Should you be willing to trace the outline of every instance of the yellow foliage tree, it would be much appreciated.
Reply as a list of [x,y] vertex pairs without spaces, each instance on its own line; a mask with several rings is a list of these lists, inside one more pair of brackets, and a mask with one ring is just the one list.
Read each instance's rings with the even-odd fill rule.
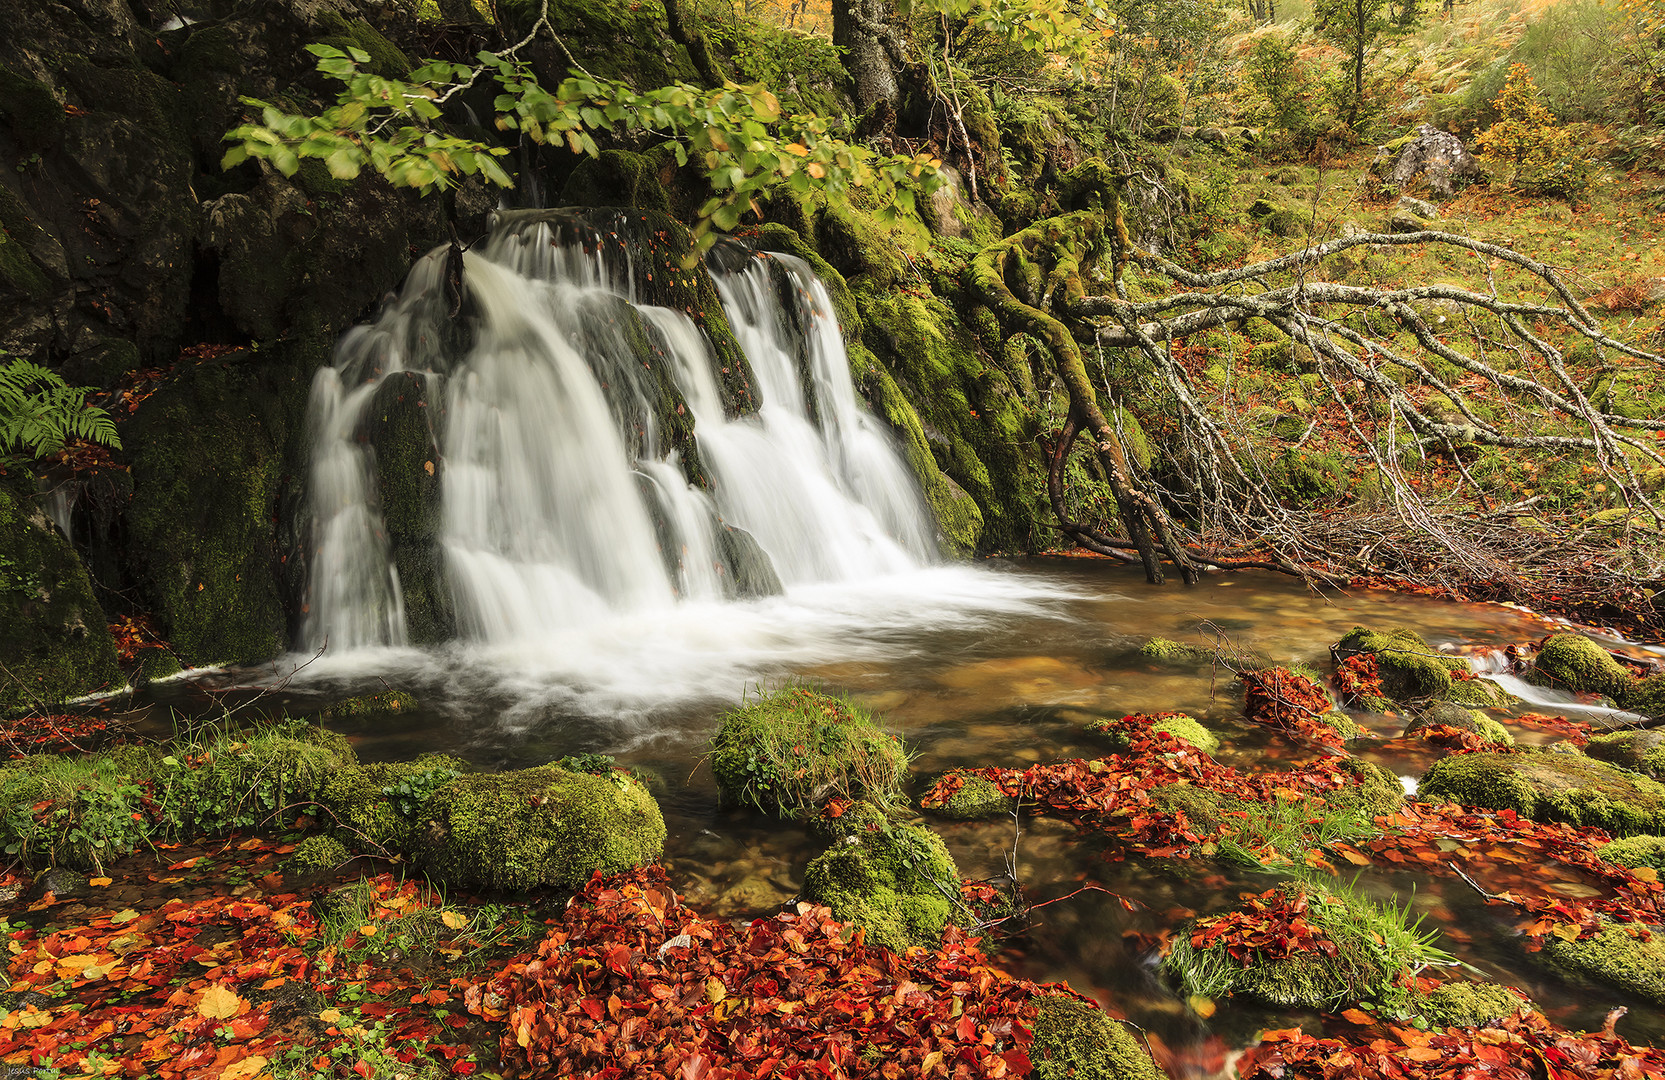
[[1510,68],[1504,87],[1494,102],[1501,117],[1474,140],[1481,157],[1490,162],[1509,165],[1514,169],[1510,187],[1523,193],[1575,196],[1588,184],[1590,163],[1576,153],[1573,132],[1556,125],[1554,116],[1542,102],[1527,65],[1516,63]]

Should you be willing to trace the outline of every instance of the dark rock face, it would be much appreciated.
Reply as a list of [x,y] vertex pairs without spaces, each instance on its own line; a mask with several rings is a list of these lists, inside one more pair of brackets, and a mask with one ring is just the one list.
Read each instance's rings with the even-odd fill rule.
[[1461,185],[1481,179],[1485,175],[1482,167],[1456,136],[1424,124],[1418,126],[1414,137],[1400,149],[1388,177],[1391,183],[1401,189],[1411,188],[1421,182],[1431,196],[1438,198],[1452,198]]
[[[374,175],[338,182],[316,161],[287,178],[254,162],[222,172],[223,135],[249,112],[241,94],[308,108],[334,92],[314,77],[310,41],[362,48],[380,75],[402,74],[408,55],[371,25],[376,9],[363,0],[288,0],[215,8],[214,18],[170,28],[171,10],[103,0],[0,0],[0,241],[0,350],[51,366],[72,384],[113,387],[140,367],[168,369],[131,417],[117,413],[133,482],[130,501],[90,528],[85,504],[75,512],[100,584],[156,616],[161,631],[190,663],[264,659],[287,645],[299,551],[290,525],[304,459],[306,387],[318,366],[329,361],[335,335],[365,316],[404,278],[412,259],[449,236],[445,203],[392,188]],[[463,187],[452,202],[463,235],[477,235],[494,198],[479,186]],[[109,645],[101,614],[88,614],[85,632]]]

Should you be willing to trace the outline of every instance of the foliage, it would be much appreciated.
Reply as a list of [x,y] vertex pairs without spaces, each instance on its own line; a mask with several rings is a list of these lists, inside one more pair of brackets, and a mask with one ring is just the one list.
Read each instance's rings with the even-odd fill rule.
[[1283,34],[1274,32],[1258,36],[1245,64],[1245,75],[1250,85],[1267,100],[1269,126],[1288,135],[1298,147],[1308,144],[1312,126],[1312,119],[1306,99],[1306,81],[1293,46]]
[[472,1014],[503,1023],[500,1052],[511,1075],[772,1075],[786,1077],[836,1074],[878,1077],[884,1065],[899,1075],[1026,1075],[1037,987],[992,968],[966,939],[951,929],[939,949],[899,954],[867,946],[819,906],[807,906],[744,926],[702,918],[683,905],[656,867],[610,881],[594,880],[567,907],[530,960],[517,960],[464,995]]
[[1337,80],[1334,91],[1349,126],[1356,126],[1364,105],[1364,84],[1367,53],[1392,26],[1388,16],[1388,0],[1314,0],[1312,11],[1319,32],[1342,48],[1346,56],[1341,79]]
[[475,174],[504,187],[513,182],[497,161],[508,149],[440,133],[444,102],[488,72],[503,91],[496,97],[497,125],[540,143],[564,143],[574,154],[598,155],[597,132],[640,133],[664,136],[679,165],[693,161],[703,169],[714,194],[700,209],[695,232],[703,249],[716,241],[709,229],[731,230],[764,189],[782,184],[798,194],[816,190],[833,197],[863,185],[877,187],[886,214],[902,213],[913,205],[916,190],[931,191],[941,182],[929,154],[881,156],[834,136],[830,118],[809,114],[783,115],[777,97],[764,86],[727,84],[712,91],[678,83],[640,93],[625,83],[584,74],[565,79],[552,93],[541,86],[529,66],[509,53],[479,53],[479,67],[436,61],[397,81],[362,70],[370,58],[360,50],[311,45],[321,73],[343,84],[335,103],[316,116],[287,113],[275,105],[255,99],[244,100],[261,111],[261,122],[239,126],[225,137],[232,143],[221,164],[228,169],[252,157],[265,159],[286,175],[294,175],[304,157],[323,160],[336,179],[352,179],[367,167],[396,184],[427,192],[449,188]]
[[801,685],[788,685],[775,693],[725,714],[713,741],[710,762],[720,787],[728,798],[766,811],[787,814],[808,810],[832,798],[865,799],[888,811],[906,805],[901,786],[906,777],[908,757],[899,739],[879,728],[874,718],[859,706]]
[[0,454],[13,454],[23,451],[34,457],[44,457],[60,452],[71,439],[82,439],[118,449],[122,446],[113,422],[105,410],[85,403],[93,388],[67,386],[56,373],[25,360],[13,358],[0,363]]
[[1555,126],[1554,117],[1542,103],[1528,68],[1518,63],[1511,66],[1504,86],[1494,103],[1500,118],[1474,140],[1482,159],[1512,168],[1511,188],[1524,194],[1576,197],[1588,186],[1593,163],[1577,152],[1576,139],[1570,130]]
[[1242,992],[1277,1005],[1329,1008],[1344,1002],[1406,1000],[1410,977],[1427,967],[1456,963],[1453,957],[1433,945],[1438,932],[1422,930],[1395,905],[1381,904],[1348,892],[1332,892],[1309,883],[1289,882],[1249,899],[1240,907],[1223,915],[1199,918],[1180,931],[1162,962],[1192,994],[1212,998]]

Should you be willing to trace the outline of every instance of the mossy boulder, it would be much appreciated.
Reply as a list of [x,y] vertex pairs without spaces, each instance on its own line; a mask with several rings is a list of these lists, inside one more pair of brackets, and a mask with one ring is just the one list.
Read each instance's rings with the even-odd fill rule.
[[907,774],[907,754],[898,738],[882,730],[872,716],[853,703],[800,685],[790,685],[764,698],[723,715],[708,760],[725,799],[774,813],[789,814],[808,810],[833,797],[866,798],[888,808],[905,804],[902,788]]
[[1655,927],[1647,941],[1641,939],[1650,929],[1637,924],[1610,924],[1594,937],[1569,942],[1551,934],[1546,937],[1539,956],[1550,965],[1593,981],[1607,984],[1661,1005],[1665,1005],[1665,939]]
[[1240,993],[1276,1006],[1330,1010],[1346,1001],[1381,1000],[1393,993],[1405,971],[1430,959],[1395,912],[1349,894],[1332,893],[1315,884],[1291,881],[1252,902],[1304,905],[1303,917],[1317,936],[1332,944],[1335,951],[1302,950],[1283,955],[1252,948],[1247,963],[1228,952],[1225,940],[1208,941],[1203,936],[1215,917],[1194,920],[1180,927],[1161,965],[1191,994],[1214,998]]
[[1665,871],[1665,836],[1647,835],[1638,835],[1611,841],[1598,849],[1597,854],[1606,861],[1625,867],[1649,867],[1659,871]]
[[1446,982],[1413,1000],[1413,1008],[1432,1028],[1479,1027],[1513,1016],[1531,1004],[1511,988],[1488,982]]
[[811,862],[805,870],[802,895],[808,901],[827,905],[838,920],[862,928],[868,943],[900,952],[911,946],[936,947],[944,929],[956,917],[960,892],[960,873],[945,845],[935,833],[923,827],[864,816],[845,815],[853,821],[836,834],[831,847]]
[[1616,732],[1592,737],[1583,749],[1587,756],[1647,775],[1655,779],[1665,778],[1665,732],[1657,729],[1642,729]]
[[1665,722],[1665,674],[1656,674],[1636,681],[1626,688],[1620,703],[1626,710],[1640,714],[1654,721]]
[[1142,660],[1164,667],[1188,669],[1209,665],[1219,659],[1216,649],[1177,641],[1161,637],[1153,637],[1138,649],[1137,654]]
[[427,820],[425,812],[428,799],[438,790],[460,777],[465,766],[461,760],[443,754],[428,754],[411,761],[361,763],[355,758],[346,760],[324,781],[317,798],[328,810],[341,838],[359,849],[385,856],[406,852]]
[[1514,737],[1502,724],[1482,713],[1451,702],[1435,702],[1419,712],[1406,726],[1404,735],[1408,737],[1430,728],[1445,726],[1479,734],[1495,744],[1511,747],[1515,745]]
[[1467,673],[1470,669],[1465,659],[1441,654],[1413,630],[1406,628],[1375,630],[1356,626],[1331,648],[1338,662],[1362,653],[1375,656],[1384,691],[1388,698],[1399,703],[1430,700],[1446,700],[1477,707],[1505,704],[1509,697],[1493,684],[1476,679],[1454,678],[1454,673]]
[[1036,998],[1037,1014],[1032,1028],[1034,1039],[1028,1050],[1035,1080],[1161,1080],[1165,1077],[1138,1040],[1122,1025],[1115,1022],[1099,1008],[1083,1000],[1060,994],[1045,994]]
[[0,709],[54,704],[97,691],[117,689],[124,685],[106,618],[95,598],[86,569],[67,539],[50,523],[26,488],[14,483],[0,484],[0,660],[8,674],[0,683]]
[[1338,763],[1341,770],[1352,774],[1357,780],[1356,784],[1335,789],[1324,796],[1324,801],[1335,806],[1357,807],[1371,818],[1393,812],[1405,803],[1405,789],[1398,776],[1384,766],[1358,758],[1345,758]]
[[1498,810],[1512,810],[1525,818],[1600,827],[1617,835],[1665,832],[1665,785],[1598,760],[1551,752],[1463,754],[1434,763],[1419,785],[1421,797]]
[[1014,798],[1002,792],[996,784],[985,776],[956,770],[952,775],[959,775],[962,784],[942,805],[930,808],[930,812],[937,816],[954,820],[975,820],[1009,814],[1017,804]]
[[417,702],[413,695],[404,691],[388,690],[377,693],[360,695],[335,702],[320,711],[319,718],[333,720],[405,713],[416,708]]
[[1527,676],[1528,682],[1576,693],[1593,693],[1615,698],[1622,697],[1634,678],[1607,650],[1590,638],[1572,633],[1551,635],[1543,644]]
[[411,841],[411,855],[418,866],[430,875],[458,885],[518,891],[542,888],[575,889],[597,872],[609,876],[654,862],[662,855],[667,830],[660,810],[643,785],[622,770],[601,776],[545,766],[521,771],[461,776],[435,791],[421,810],[428,824]]

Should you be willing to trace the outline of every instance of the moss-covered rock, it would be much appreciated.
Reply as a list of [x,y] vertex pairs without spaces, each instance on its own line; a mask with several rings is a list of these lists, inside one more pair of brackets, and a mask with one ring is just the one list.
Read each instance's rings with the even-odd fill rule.
[[1665,785],[1591,758],[1539,752],[1462,754],[1437,761],[1420,782],[1419,793],[1425,798],[1501,810],[1508,809],[1531,819],[1596,826],[1618,835],[1665,832]]
[[447,462],[440,450],[439,424],[444,402],[435,399],[435,382],[417,372],[404,372],[384,378],[367,410],[366,436],[372,451],[383,522],[400,585],[408,640],[414,644],[433,644],[456,637],[455,617],[450,589],[444,579],[440,541],[441,521],[440,497]]
[[673,210],[665,185],[667,170],[662,162],[650,156],[609,148],[593,158],[585,157],[568,178],[561,195],[563,204],[597,207],[610,206],[632,207],[669,213]]
[[360,695],[332,703],[318,713],[320,718],[333,720],[409,712],[418,706],[415,697],[406,691],[388,690],[377,693]]
[[899,739],[883,731],[866,711],[848,701],[796,685],[790,685],[758,701],[723,715],[713,741],[709,762],[725,799],[786,815],[808,809],[833,796],[868,799],[888,808],[905,804],[902,788],[907,772],[907,756]]
[[1138,649],[1137,655],[1147,662],[1166,667],[1190,669],[1211,664],[1219,658],[1217,652],[1213,649],[1160,637],[1153,637]]
[[835,834],[831,847],[811,862],[805,871],[802,895],[806,900],[827,905],[838,920],[862,928],[869,943],[901,952],[909,946],[936,947],[944,929],[959,914],[960,874],[945,845],[935,833],[922,827],[857,815],[844,815],[834,823],[852,820]]
[[1495,744],[1512,747],[1516,744],[1513,735],[1500,723],[1484,714],[1451,702],[1435,702],[1419,712],[1406,726],[1404,735],[1408,737],[1430,728],[1444,726],[1479,734]]
[[1591,737],[1583,751],[1590,757],[1647,775],[1655,779],[1665,778],[1665,732],[1657,729],[1643,729],[1615,732]]
[[102,690],[117,690],[123,683],[105,616],[96,600],[85,566],[62,534],[46,518],[27,489],[15,483],[0,483],[0,660],[8,674],[0,683],[0,708],[48,705]]
[[1338,806],[1356,807],[1370,818],[1390,813],[1402,806],[1405,801],[1405,789],[1398,776],[1384,766],[1358,758],[1347,758],[1338,763],[1341,769],[1352,774],[1357,780],[1357,784],[1339,788],[1325,795],[1325,802]]
[[1620,703],[1625,709],[1645,716],[1654,721],[1665,722],[1665,674],[1655,674],[1639,680],[1631,684],[1625,689]]
[[1199,947],[1192,941],[1195,932],[1206,927],[1211,919],[1195,920],[1180,927],[1161,965],[1181,982],[1189,993],[1211,998],[1241,993],[1277,1006],[1329,1010],[1346,1001],[1380,1000],[1391,995],[1407,968],[1427,962],[1431,955],[1407,929],[1399,913],[1350,895],[1333,894],[1312,883],[1285,882],[1270,894],[1278,902],[1305,906],[1304,918],[1317,935],[1334,945],[1334,954],[1314,949],[1279,955],[1252,948],[1247,963],[1230,954],[1222,940]]
[[1511,988],[1488,982],[1445,982],[1413,1000],[1412,1007],[1432,1028],[1477,1027],[1492,1023],[1514,1015],[1531,1004]]
[[439,789],[456,780],[463,772],[463,761],[443,754],[426,754],[412,761],[361,763],[355,758],[344,760],[323,783],[317,797],[326,808],[340,836],[358,848],[388,856],[408,850],[427,819],[424,815],[428,799]]
[[1649,929],[1638,924],[1610,924],[1594,937],[1569,942],[1553,935],[1546,937],[1539,956],[1550,965],[1594,981],[1610,985],[1665,1006],[1665,938],[1655,929],[1647,941],[1640,940]]
[[1385,695],[1397,703],[1442,700],[1472,707],[1487,707],[1507,704],[1512,699],[1492,682],[1468,677],[1469,665],[1463,658],[1441,654],[1412,629],[1392,628],[1378,631],[1356,626],[1331,648],[1338,661],[1362,654],[1375,655]]
[[338,838],[325,834],[318,834],[307,837],[299,842],[284,865],[285,870],[292,873],[305,874],[334,869],[348,862],[354,856]]
[[1016,804],[1015,798],[1003,793],[995,783],[984,776],[956,771],[952,775],[959,775],[962,781],[960,787],[940,806],[930,808],[931,814],[954,820],[977,820],[1011,813]]
[[1647,835],[1637,835],[1612,841],[1599,848],[1597,852],[1600,858],[1617,865],[1628,867],[1650,867],[1658,871],[1665,871],[1665,836]]
[[[1194,718],[1186,714],[1164,713],[1149,718],[1149,731],[1154,732],[1163,732],[1204,752],[1211,755],[1218,751],[1221,745],[1219,738]],[[1106,737],[1109,744],[1118,750],[1126,748],[1129,744],[1128,738],[1120,729],[1117,721],[1105,720],[1093,720],[1084,727],[1088,733]],[[1141,716],[1130,719],[1146,719]]]
[[1632,676],[1609,652],[1592,639],[1573,633],[1554,634],[1544,642],[1527,676],[1529,682],[1577,693],[1594,693],[1616,698],[1621,697],[1631,684]]
[[1048,994],[1036,998],[1038,1012],[1033,1025],[1034,1040],[1028,1049],[1035,1080],[1162,1080],[1164,1075],[1136,1038],[1093,1004],[1061,994]]
[[608,876],[651,863],[661,856],[667,831],[658,807],[641,783],[621,770],[601,776],[548,766],[512,772],[461,776],[435,791],[421,809],[428,825],[411,840],[411,855],[418,866],[435,877],[461,885],[520,891],[546,887],[575,889],[597,871]]

